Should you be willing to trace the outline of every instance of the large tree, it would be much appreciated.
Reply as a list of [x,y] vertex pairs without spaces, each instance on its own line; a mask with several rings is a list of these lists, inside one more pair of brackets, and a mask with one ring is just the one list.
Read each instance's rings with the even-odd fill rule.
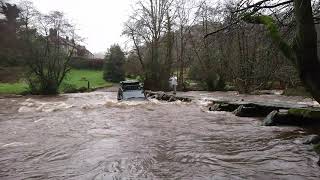
[[316,100],[320,103],[320,64],[319,59],[317,53],[317,34],[315,28],[311,4],[311,0],[294,0],[295,15],[297,26],[297,31],[295,40],[292,48],[294,55],[292,61],[297,67],[301,79],[304,83],[307,88]]
[[0,2],[0,57],[1,61],[0,64],[7,65],[16,65],[17,63],[18,56],[20,55],[20,51],[19,50],[21,45],[17,34],[19,27],[18,18],[21,11],[20,10],[16,5],[8,3]]

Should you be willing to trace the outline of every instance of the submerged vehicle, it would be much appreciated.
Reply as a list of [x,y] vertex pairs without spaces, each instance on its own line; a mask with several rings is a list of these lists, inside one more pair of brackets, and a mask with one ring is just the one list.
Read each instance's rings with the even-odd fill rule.
[[146,96],[145,96],[143,88],[139,81],[131,80],[129,81],[124,81],[120,82],[120,86],[118,92],[117,99],[120,100],[126,100],[139,99],[146,100]]

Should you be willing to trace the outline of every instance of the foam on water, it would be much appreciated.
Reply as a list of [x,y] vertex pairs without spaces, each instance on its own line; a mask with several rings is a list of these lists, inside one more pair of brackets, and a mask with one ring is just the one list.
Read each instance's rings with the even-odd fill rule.
[[32,143],[18,142],[13,142],[11,143],[4,144],[0,147],[4,148],[15,147],[25,146],[32,145]]
[[55,111],[68,109],[73,107],[73,105],[69,104],[68,104],[65,102],[50,102],[40,101],[35,99],[29,98],[30,99],[26,99],[24,102],[20,103],[20,107],[21,106],[18,110],[18,112],[22,113],[31,112],[36,112],[34,111],[41,112],[53,112]]

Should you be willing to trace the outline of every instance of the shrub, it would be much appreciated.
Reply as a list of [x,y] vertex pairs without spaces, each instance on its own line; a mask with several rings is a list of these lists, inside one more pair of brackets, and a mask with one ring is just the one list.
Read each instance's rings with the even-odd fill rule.
[[125,80],[125,76],[124,67],[123,67],[125,63],[125,57],[124,53],[121,49],[119,45],[115,45],[111,46],[105,58],[104,72],[103,77],[106,81],[117,82]]

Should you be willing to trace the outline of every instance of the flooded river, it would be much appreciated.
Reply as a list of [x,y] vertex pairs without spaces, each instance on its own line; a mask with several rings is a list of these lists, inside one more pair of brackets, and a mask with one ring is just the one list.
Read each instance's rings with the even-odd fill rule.
[[309,134],[314,133],[312,129],[306,129],[295,127],[261,127],[261,119],[236,117],[231,113],[207,111],[205,98],[246,98],[264,101],[286,101],[296,103],[314,103],[309,100],[276,96],[238,96],[228,93],[209,93],[191,92],[184,95],[196,96],[200,99],[191,103],[184,103],[180,102],[168,103],[152,100],[148,102],[116,102],[116,92],[95,92],[91,93],[62,95],[58,97],[39,97],[5,98],[0,99],[0,179],[5,180],[10,179],[93,179],[97,180],[112,179],[267,179],[320,179],[320,169],[316,163],[318,156],[307,146],[302,144],[304,137]]

